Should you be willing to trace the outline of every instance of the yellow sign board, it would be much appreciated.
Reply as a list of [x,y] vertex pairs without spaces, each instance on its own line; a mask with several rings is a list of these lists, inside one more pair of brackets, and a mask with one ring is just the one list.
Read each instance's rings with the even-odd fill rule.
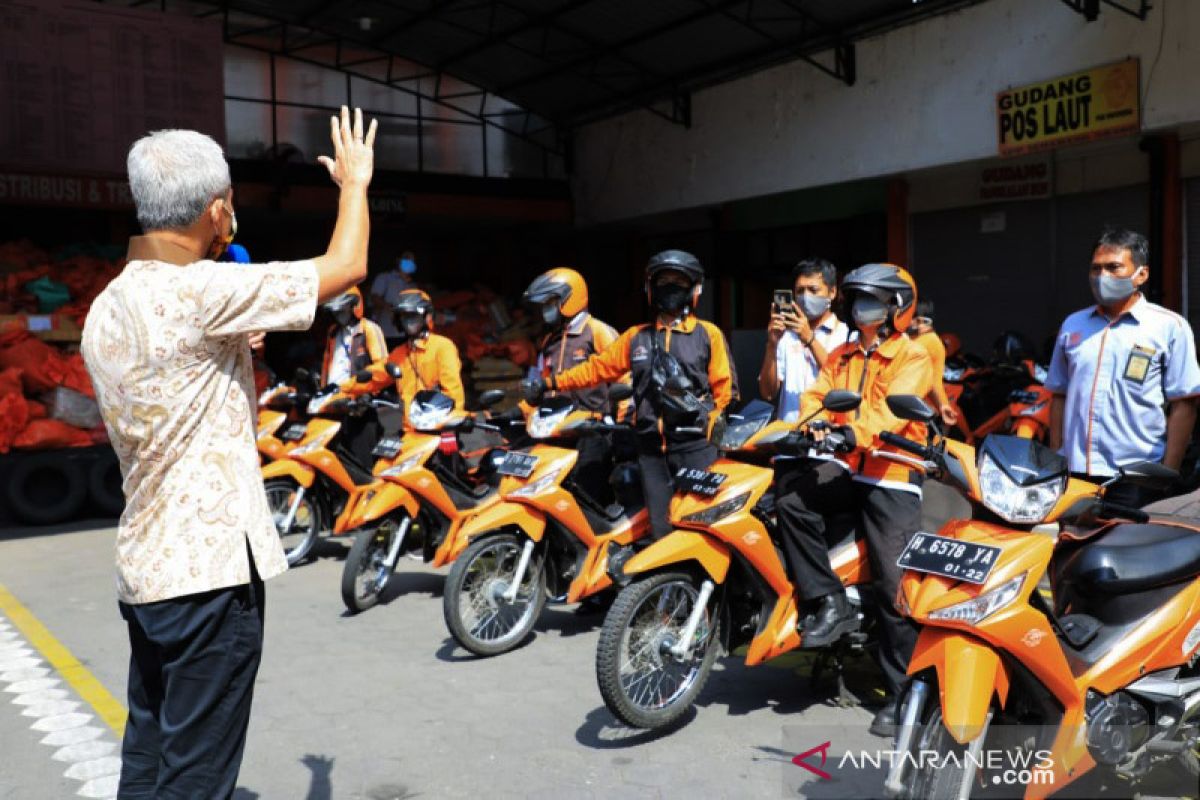
[[1127,134],[1140,130],[1139,83],[1139,61],[1135,58],[1078,72],[1054,79],[1005,90],[997,94],[997,115],[999,151],[1001,155],[1016,155],[1053,148],[1061,145]]

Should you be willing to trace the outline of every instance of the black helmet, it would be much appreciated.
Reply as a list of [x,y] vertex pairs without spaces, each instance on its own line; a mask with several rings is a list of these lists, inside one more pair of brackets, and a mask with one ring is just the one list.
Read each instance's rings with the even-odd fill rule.
[[1006,330],[996,339],[993,345],[993,357],[999,363],[1016,365],[1034,357],[1034,348],[1028,339],[1018,331],[1012,330]]
[[352,325],[362,317],[361,295],[356,289],[352,289],[325,302],[322,307],[334,320],[337,324],[344,327]]
[[848,273],[842,281],[842,291],[845,296],[857,292],[863,292],[874,297],[892,310],[891,321],[895,329],[902,331],[908,328],[915,313],[915,305],[917,300],[915,283],[907,271],[895,265],[882,263],[874,263],[864,265]]
[[393,308],[393,314],[411,313],[430,314],[433,310],[433,304],[431,299],[425,292],[418,289],[411,289],[401,292]]
[[645,274],[647,282],[652,281],[655,276],[664,271],[675,271],[683,274],[696,284],[701,283],[704,278],[704,270],[699,260],[692,254],[679,250],[665,250],[651,257],[647,264]]

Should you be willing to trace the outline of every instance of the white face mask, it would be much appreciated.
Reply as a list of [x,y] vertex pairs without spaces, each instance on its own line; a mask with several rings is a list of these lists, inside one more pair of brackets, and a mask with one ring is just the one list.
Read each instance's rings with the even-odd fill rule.
[[886,320],[888,311],[887,306],[876,298],[867,294],[857,294],[852,306],[852,316],[856,325],[865,326],[878,325]]

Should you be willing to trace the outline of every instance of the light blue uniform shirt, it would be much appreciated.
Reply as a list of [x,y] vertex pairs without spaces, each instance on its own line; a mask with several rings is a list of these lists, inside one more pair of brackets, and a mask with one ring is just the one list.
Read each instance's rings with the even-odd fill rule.
[[1117,467],[1144,460],[1161,461],[1166,447],[1166,404],[1171,400],[1200,395],[1200,372],[1193,333],[1185,318],[1140,297],[1131,309],[1111,324],[1097,305],[1074,313],[1065,320],[1059,332],[1045,385],[1051,392],[1065,396],[1062,451],[1071,471],[1101,476],[1115,475]]

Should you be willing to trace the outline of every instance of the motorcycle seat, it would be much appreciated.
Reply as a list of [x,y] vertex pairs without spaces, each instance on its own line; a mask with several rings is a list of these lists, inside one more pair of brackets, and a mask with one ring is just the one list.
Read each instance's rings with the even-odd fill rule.
[[1059,572],[1059,583],[1072,583],[1074,590],[1083,595],[1127,595],[1182,581],[1200,574],[1200,532],[1186,527],[1150,523],[1146,524],[1122,524],[1079,547],[1062,566]]

